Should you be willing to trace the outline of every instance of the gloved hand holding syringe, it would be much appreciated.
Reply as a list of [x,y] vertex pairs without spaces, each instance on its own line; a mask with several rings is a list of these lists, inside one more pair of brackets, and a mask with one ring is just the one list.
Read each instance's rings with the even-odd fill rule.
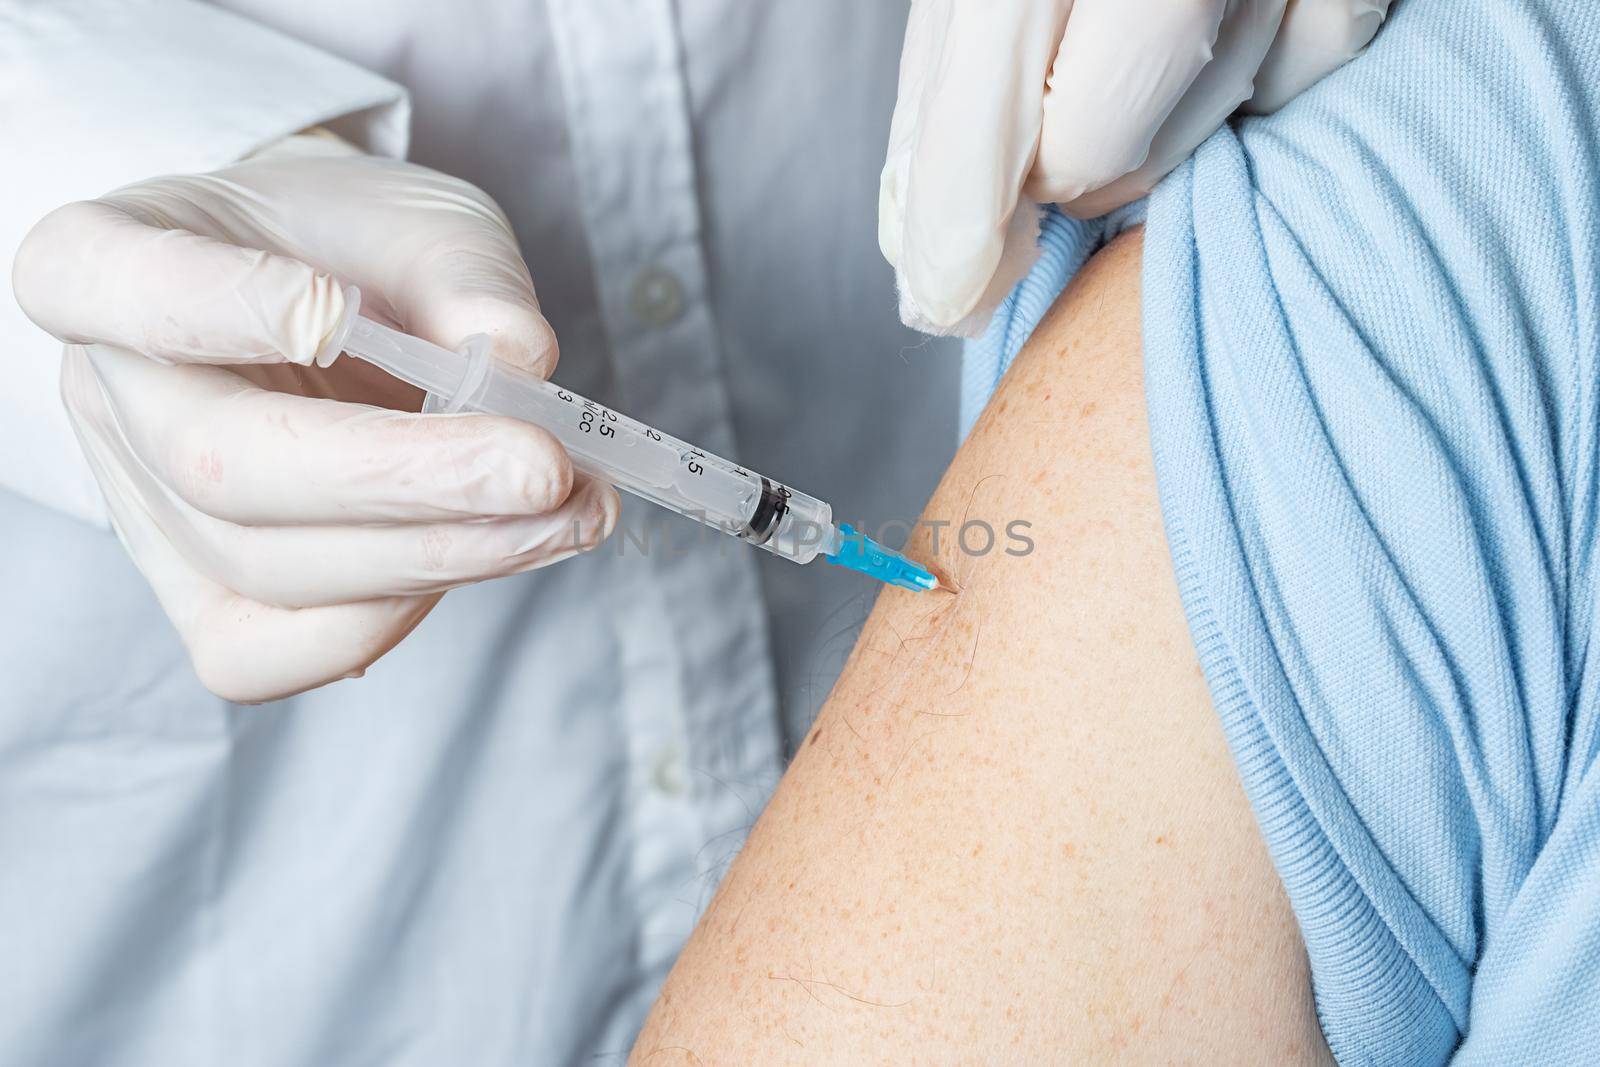
[[490,356],[488,337],[472,338],[456,353],[358,315],[360,294],[353,286],[345,291],[346,317],[333,332],[316,361],[324,366],[342,352],[364,360],[428,393],[426,412],[482,412],[516,418],[542,427],[560,440],[577,470],[802,565],[819,557],[901,587],[924,592],[940,586],[932,572],[846,526],[835,526],[830,505],[672,437]]

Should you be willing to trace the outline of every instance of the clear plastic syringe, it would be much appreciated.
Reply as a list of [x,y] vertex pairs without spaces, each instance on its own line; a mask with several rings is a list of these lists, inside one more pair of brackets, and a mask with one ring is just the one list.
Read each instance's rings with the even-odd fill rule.
[[846,526],[833,524],[831,505],[692,446],[540,378],[491,359],[487,337],[471,338],[458,353],[358,316],[360,293],[352,286],[345,291],[346,314],[316,359],[323,366],[343,352],[357,357],[427,392],[429,412],[483,412],[513,417],[541,426],[558,438],[578,470],[773,553],[805,565],[818,557],[894,585],[923,592],[940,586],[932,572]]

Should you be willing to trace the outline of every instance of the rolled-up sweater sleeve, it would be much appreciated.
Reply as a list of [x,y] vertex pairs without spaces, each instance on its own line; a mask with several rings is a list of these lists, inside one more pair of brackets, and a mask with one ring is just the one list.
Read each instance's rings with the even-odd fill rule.
[[[31,225],[55,207],[155,175],[213,170],[301,129],[324,124],[375,154],[404,155],[410,105],[404,89],[372,72],[230,13],[190,0],[0,0],[0,226],[0,263],[9,264]],[[5,360],[5,387],[0,392],[0,488],[104,526],[104,507],[57,395],[61,345],[25,318],[8,284],[0,292],[0,355]]]

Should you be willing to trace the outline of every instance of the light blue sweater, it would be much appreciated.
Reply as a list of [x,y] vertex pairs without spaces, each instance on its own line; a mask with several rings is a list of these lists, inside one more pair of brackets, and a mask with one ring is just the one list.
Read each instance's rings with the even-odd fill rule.
[[[1218,133],[1149,199],[1144,257],[1145,380],[1165,523],[1191,630],[1241,774],[1305,935],[1325,1035],[1345,1064],[1600,1064],[1600,661],[1594,557],[1600,449],[1600,4],[1590,0],[1401,0],[1371,52],[1272,117]],[[1116,223],[1080,223],[1052,214],[1044,231],[1045,258],[968,355],[966,408],[972,418],[1061,286]]]

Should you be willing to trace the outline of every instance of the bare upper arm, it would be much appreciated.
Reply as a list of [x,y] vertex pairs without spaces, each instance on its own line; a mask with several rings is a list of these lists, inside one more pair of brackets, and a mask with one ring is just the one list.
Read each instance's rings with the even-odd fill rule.
[[[934,559],[962,587],[958,595],[884,593],[840,682],[668,981],[633,1055],[637,1063],[1098,1062],[1105,1060],[1287,1063],[1326,1057],[1312,1007],[1302,944],[1215,720],[1185,626],[1160,524],[1141,386],[1137,235],[1115,243],[1079,276],[1020,358],[928,506],[927,518],[949,520],[935,554],[923,527],[913,554]],[[996,546],[984,556],[962,554],[954,531],[974,519],[997,531]],[[1034,551],[1008,556],[1007,523],[1021,520]],[[982,527],[971,526],[967,545],[982,547]]]

